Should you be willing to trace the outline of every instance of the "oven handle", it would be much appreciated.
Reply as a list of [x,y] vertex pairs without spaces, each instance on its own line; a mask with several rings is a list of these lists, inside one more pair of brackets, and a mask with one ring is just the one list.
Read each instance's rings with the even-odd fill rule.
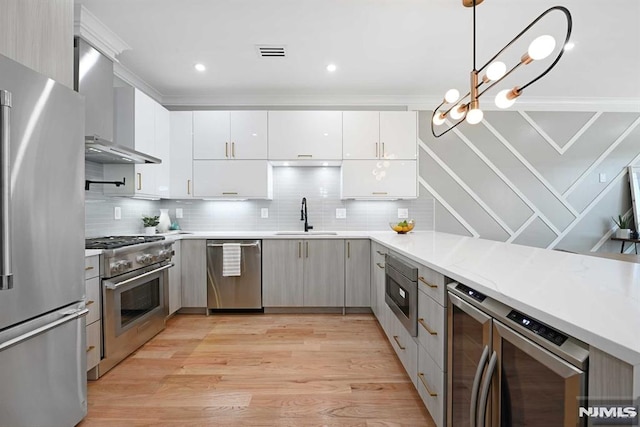
[[485,382],[483,385],[480,399],[480,403],[479,407],[481,411],[479,415],[478,424],[479,427],[484,427],[485,423],[488,395],[494,372],[496,367],[497,359],[497,353],[494,351],[490,359],[487,370],[487,373],[485,377]]
[[174,266],[174,264],[170,264],[166,265],[135,277],[119,282],[115,283],[110,281],[105,281],[104,284],[107,289],[112,290],[117,290],[118,288],[134,281],[136,281],[142,278],[147,277],[161,271],[166,270]]
[[477,403],[479,389],[483,371],[484,371],[489,354],[489,348],[486,344],[484,348],[479,362],[477,368],[474,378],[472,389],[471,401],[470,410],[470,427],[476,427]]

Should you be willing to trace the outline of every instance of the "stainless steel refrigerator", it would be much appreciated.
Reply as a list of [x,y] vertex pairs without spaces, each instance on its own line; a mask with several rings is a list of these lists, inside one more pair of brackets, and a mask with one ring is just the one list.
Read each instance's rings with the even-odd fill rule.
[[86,363],[84,286],[84,107],[82,97],[72,90],[5,57],[0,55],[0,343],[0,426],[73,426],[86,415]]

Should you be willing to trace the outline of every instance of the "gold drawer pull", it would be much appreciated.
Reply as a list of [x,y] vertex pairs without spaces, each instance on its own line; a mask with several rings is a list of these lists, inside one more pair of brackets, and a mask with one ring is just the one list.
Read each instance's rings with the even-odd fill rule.
[[85,271],[89,271],[94,269],[94,267],[92,266],[87,266],[86,268],[85,266]]
[[300,158],[311,158],[314,156],[310,154],[298,154],[297,157]]
[[399,341],[398,336],[393,336],[394,339],[398,345],[401,350],[405,350],[406,348],[402,346],[400,342]]
[[386,195],[389,193],[387,192],[372,192],[373,195]]
[[235,192],[224,192],[221,194],[226,195],[236,195],[239,193]]
[[87,353],[95,349],[95,346],[92,345],[92,346],[87,347],[86,351]]
[[426,281],[424,277],[420,276],[419,278],[418,276],[418,280],[422,282],[428,286],[428,287],[432,288],[436,288],[439,286],[431,284],[430,283]]
[[437,397],[438,394],[435,392],[431,391],[426,382],[425,377],[424,379],[424,374],[420,372],[421,373],[418,373],[419,378],[430,397]]
[[379,268],[384,269],[385,267],[384,265],[380,263],[376,263],[376,264]]
[[95,303],[95,302],[96,301],[90,300],[86,302],[86,305],[87,307]]
[[437,335],[437,332],[431,329],[425,322],[423,318],[419,318],[418,321],[423,328],[431,335]]
[[187,180],[187,194],[190,195],[191,195],[191,180]]

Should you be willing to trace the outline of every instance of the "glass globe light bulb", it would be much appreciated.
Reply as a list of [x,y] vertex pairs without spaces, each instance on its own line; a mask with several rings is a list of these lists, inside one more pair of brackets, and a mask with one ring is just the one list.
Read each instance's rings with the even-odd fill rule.
[[451,89],[446,92],[445,97],[445,101],[448,103],[452,103],[456,102],[459,99],[460,95],[459,91],[456,89]]
[[500,61],[496,61],[489,65],[486,72],[486,75],[489,80],[494,81],[498,80],[504,76],[506,72],[506,65]]
[[472,109],[467,112],[466,121],[470,124],[476,124],[482,121],[483,117],[483,111],[478,108],[474,108],[476,109]]
[[438,126],[442,125],[445,121],[445,119],[440,112],[435,112],[437,113],[433,116],[433,120],[432,120],[434,125]]
[[552,36],[548,35],[542,35],[537,38],[530,44],[527,52],[530,57],[534,60],[540,60],[545,58],[551,54],[555,48],[556,44],[555,40]]
[[515,103],[516,99],[517,98],[510,99],[509,100],[508,95],[511,91],[510,89],[506,89],[501,91],[496,95],[495,99],[495,103],[498,108],[505,109],[510,107]]
[[449,113],[450,117],[455,120],[458,120],[464,116],[465,110],[465,106],[461,104],[457,104]]

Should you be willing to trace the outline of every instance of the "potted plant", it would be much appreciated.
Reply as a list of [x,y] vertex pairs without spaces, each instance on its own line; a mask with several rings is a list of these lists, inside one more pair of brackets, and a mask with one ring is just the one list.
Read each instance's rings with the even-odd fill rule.
[[156,227],[159,223],[159,216],[149,216],[143,215],[142,218],[145,230],[145,234],[150,235],[156,234]]
[[619,215],[617,220],[612,217],[612,218],[618,229],[616,232],[616,238],[623,238],[627,239],[630,237],[631,231],[630,227],[631,223],[630,217],[625,218]]

